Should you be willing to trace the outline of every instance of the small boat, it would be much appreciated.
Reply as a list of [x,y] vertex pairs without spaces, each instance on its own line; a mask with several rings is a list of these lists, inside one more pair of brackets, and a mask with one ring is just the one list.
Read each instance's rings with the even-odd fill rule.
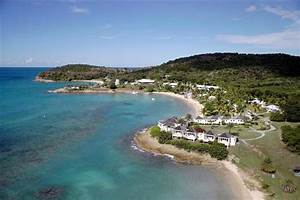
[[132,94],[138,94],[138,92],[134,91],[133,90]]
[[152,98],[152,101],[155,101],[155,98]]

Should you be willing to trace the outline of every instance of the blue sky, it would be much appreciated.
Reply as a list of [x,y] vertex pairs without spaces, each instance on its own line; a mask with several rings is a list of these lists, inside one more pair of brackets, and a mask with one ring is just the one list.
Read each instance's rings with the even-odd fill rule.
[[154,1],[147,0],[133,1],[126,0],[122,1],[70,0],[0,0],[1,33],[0,46],[0,66],[55,66],[70,63],[84,63],[108,66],[127,67],[149,66],[159,64],[180,57],[203,53],[214,52],[267,53],[281,52],[300,56],[300,1],[278,0],[269,1],[223,0],[208,1],[203,0],[185,1],[174,0]]

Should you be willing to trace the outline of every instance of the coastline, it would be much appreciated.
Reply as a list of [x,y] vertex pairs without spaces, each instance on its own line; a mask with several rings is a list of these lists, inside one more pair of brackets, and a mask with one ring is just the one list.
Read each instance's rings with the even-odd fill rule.
[[147,152],[152,153],[156,155],[168,156],[173,158],[176,162],[180,163],[204,166],[214,170],[218,174],[219,174],[225,178],[233,192],[236,196],[235,199],[242,200],[260,200],[264,199],[264,193],[260,191],[256,188],[249,188],[245,182],[251,183],[257,186],[258,182],[243,172],[235,165],[229,161],[219,161],[213,158],[206,154],[201,154],[194,152],[189,152],[183,149],[180,149],[174,146],[167,144],[161,144],[154,138],[150,135],[148,129],[147,131],[141,132],[136,133],[133,140],[137,147]]
[[[205,155],[194,152],[188,152],[182,149],[179,149],[171,145],[163,144],[159,144],[157,140],[151,137],[149,133],[145,132],[146,133],[137,133],[134,137],[134,141],[137,147],[145,151],[156,154],[173,157],[176,162],[188,164],[199,165],[209,167],[213,169],[222,176],[226,178],[232,189],[237,195],[236,199],[257,200],[264,199],[265,194],[257,189],[259,184],[256,180],[248,175],[240,169],[234,164],[230,161],[219,161],[210,157],[209,155]],[[119,88],[114,90],[107,88],[103,88],[78,90],[68,90],[65,88],[60,88],[48,92],[57,93],[84,94],[114,93],[142,94],[150,94],[141,90],[135,90],[124,88]],[[202,116],[203,105],[196,100],[191,98],[186,98],[182,95],[169,92],[152,92],[155,94],[163,95],[178,99],[188,105],[191,109],[191,114],[195,117],[199,115]],[[56,82],[56,81],[41,79],[36,77],[35,81],[44,82]],[[246,183],[250,183],[256,187],[250,187]]]
[[191,107],[192,110],[191,110],[193,117],[202,116],[203,116],[203,108],[205,107],[196,100],[191,98],[186,98],[182,95],[169,92],[153,92],[154,94],[158,94],[172,97],[182,101]]

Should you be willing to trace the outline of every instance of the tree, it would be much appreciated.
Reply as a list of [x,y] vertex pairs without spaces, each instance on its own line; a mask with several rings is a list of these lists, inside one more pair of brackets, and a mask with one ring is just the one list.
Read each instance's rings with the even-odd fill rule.
[[150,135],[153,137],[160,137],[161,133],[160,135],[161,131],[160,133],[160,128],[158,126],[154,126],[150,128]]
[[282,126],[281,129],[282,135],[282,140],[287,146],[288,150],[291,150],[289,151],[294,152],[300,154],[300,125],[298,125],[298,126],[294,128],[290,126]]
[[185,118],[187,118],[185,119],[189,121],[192,120],[192,115],[188,113],[189,114],[186,114]]
[[160,144],[164,144],[171,140],[172,138],[172,134],[169,132],[162,131],[160,134],[158,141]]
[[114,82],[111,82],[109,86],[110,89],[116,89],[117,87]]
[[231,130],[234,126],[234,124],[230,123],[227,125],[227,127],[229,130],[229,134],[231,134]]
[[286,103],[283,107],[284,113],[285,111],[287,121],[294,122],[299,122],[300,120],[300,95],[296,95],[298,96],[293,96],[288,99]]
[[210,153],[211,157],[216,158],[219,160],[224,160],[228,155],[228,151],[225,145],[220,143],[217,143],[216,141],[212,143],[209,147],[209,155]]
[[285,121],[285,117],[283,113],[279,112],[273,112],[275,113],[271,113],[270,118],[271,122],[272,121],[282,122]]
[[267,173],[271,173],[272,174],[276,172],[276,168],[272,165],[272,160],[268,157],[266,158],[265,158],[261,166],[261,170]]

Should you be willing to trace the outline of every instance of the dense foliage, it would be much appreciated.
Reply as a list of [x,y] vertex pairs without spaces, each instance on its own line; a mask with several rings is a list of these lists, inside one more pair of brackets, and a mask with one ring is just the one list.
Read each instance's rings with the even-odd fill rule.
[[[202,54],[178,59],[150,68],[131,69],[121,68],[110,68],[76,64],[68,65],[48,70],[40,74],[40,78],[63,81],[89,79],[100,79],[110,81],[118,78],[121,84],[143,78],[156,79],[156,84],[150,87],[139,86],[134,89],[144,89],[149,92],[154,91],[168,91],[178,93],[185,91],[199,92],[188,86],[192,84],[207,84],[218,85],[228,92],[221,94],[216,91],[212,95],[216,96],[216,100],[205,104],[205,111],[207,115],[219,114],[228,115],[232,114],[232,105],[236,104],[238,110],[243,110],[244,102],[256,98],[263,100],[268,104],[275,104],[280,106],[284,111],[286,121],[300,121],[300,77],[300,57],[283,54],[248,54],[226,53],[214,53],[212,54]],[[177,87],[173,88],[167,85],[162,86],[160,82],[175,82],[179,82]]]
[[204,143],[192,142],[185,140],[172,140],[168,141],[168,144],[171,144],[179,148],[181,148],[190,151],[196,151],[202,153],[209,153],[211,157],[221,160],[226,159],[228,155],[228,151],[225,145],[215,142],[214,142],[210,144]]
[[292,128],[294,127],[288,126],[283,126],[281,127],[282,133],[282,140],[285,144],[286,143],[288,149],[293,152],[300,154],[300,125],[297,125],[299,126]]
[[116,76],[118,74],[120,74],[131,71],[125,68],[118,68],[100,67],[91,65],[83,64],[71,64],[63,66],[54,68],[49,70],[45,72],[40,73],[39,76],[40,78],[58,81],[62,81],[83,80],[88,80],[102,78],[112,78]]
[[282,106],[285,114],[286,116],[286,120],[292,122],[299,122],[300,120],[300,94],[296,95],[298,96],[292,96],[287,100],[286,104]]
[[159,137],[160,135],[160,128],[158,126],[154,126],[150,128],[150,135],[153,137]]
[[274,112],[270,114],[270,120],[272,121],[281,122],[285,121],[285,117],[283,113],[279,112]]
[[161,144],[165,144],[166,143],[172,139],[172,134],[169,132],[162,131],[161,130],[160,135],[158,139],[158,142]]
[[276,168],[273,166],[272,161],[270,158],[265,158],[261,166],[261,170],[267,173],[268,173],[272,174],[276,172]]

